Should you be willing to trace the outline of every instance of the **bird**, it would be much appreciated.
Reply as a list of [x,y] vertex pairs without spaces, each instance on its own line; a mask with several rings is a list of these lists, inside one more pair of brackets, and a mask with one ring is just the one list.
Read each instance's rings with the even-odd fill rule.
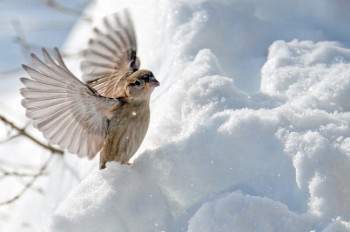
[[34,67],[23,64],[23,68],[29,76],[20,78],[24,86],[19,90],[23,98],[21,104],[26,110],[26,116],[33,121],[33,126],[39,130],[53,144],[57,145],[73,154],[91,159],[100,153],[99,169],[105,169],[107,162],[116,161],[126,165],[138,149],[144,138],[148,129],[150,120],[150,98],[153,91],[160,84],[151,71],[144,69],[140,69],[140,60],[137,56],[136,34],[128,9],[120,13],[115,13],[104,18],[102,25],[93,29],[94,36],[89,40],[87,48],[82,52],[83,58],[81,63],[82,81],[77,78],[67,67],[58,49],[54,48],[52,57],[44,47],[42,51],[43,60],[32,53],[31,56]]

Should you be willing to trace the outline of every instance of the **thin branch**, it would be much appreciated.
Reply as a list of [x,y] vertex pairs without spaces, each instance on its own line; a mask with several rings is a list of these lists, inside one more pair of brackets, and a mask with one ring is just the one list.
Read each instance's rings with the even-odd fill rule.
[[[29,178],[31,177],[19,177],[18,176],[17,181],[23,185],[21,186],[26,186],[28,182],[29,181],[24,180]],[[34,186],[33,184],[30,188],[30,190],[34,191],[40,194],[44,194],[42,193],[44,192],[42,188]],[[46,173],[44,173],[38,177],[43,177],[48,175],[48,173],[44,172]],[[34,176],[33,174],[32,178]]]
[[32,186],[37,179],[39,177],[43,175],[53,157],[54,156],[50,155],[46,162],[42,165],[39,171],[39,172],[34,175],[33,176],[30,182],[28,182],[20,192],[15,196],[8,200],[1,202],[0,201],[0,206],[7,205],[12,203],[16,201],[23,196],[23,195],[27,190],[31,189]]
[[2,79],[9,78],[13,78],[13,75],[10,75],[14,73],[14,72],[18,72],[22,70],[22,68],[20,67],[16,67],[18,68],[12,68],[12,69],[10,68],[6,70],[2,71],[1,70],[0,77]]
[[[23,179],[26,179],[30,177],[33,177],[37,174],[35,173],[27,173],[23,172],[23,173],[15,171],[8,171],[5,169],[1,167],[0,168],[0,172],[3,174],[0,176],[0,180],[1,180],[7,177],[17,178],[19,182],[25,186],[28,183]],[[37,192],[41,194],[43,193],[43,190],[41,188],[37,188],[33,186],[31,188],[32,190]],[[48,174],[47,173],[44,173],[40,176],[44,176]]]
[[38,167],[34,165],[26,163],[21,163],[15,162],[8,160],[0,159],[0,164],[6,166],[10,167],[14,167],[18,168],[19,167],[24,169],[37,170]]
[[59,12],[61,12],[67,14],[78,16],[81,16],[82,14],[82,12],[81,11],[70,8],[64,6],[59,4],[53,0],[42,0],[43,3],[50,8]]
[[82,16],[83,19],[89,22],[93,21],[92,20],[91,17],[89,17],[83,14],[83,12],[75,9],[64,6],[58,3],[54,0],[42,0],[43,3],[48,7],[56,11],[66,14],[76,16]]
[[4,169],[0,167],[0,172],[1,172],[3,176],[8,176],[23,177],[33,177],[37,174],[35,173],[20,173],[15,171],[11,172]]
[[4,140],[0,140],[0,144],[2,144],[10,141],[11,140],[12,140],[22,135],[19,134],[15,134],[11,136],[9,136],[5,139]]
[[1,115],[0,116],[0,120],[2,121],[6,124],[10,126],[18,132],[19,134],[24,136],[28,138],[35,143],[40,146],[54,153],[62,155],[64,154],[64,151],[59,149],[57,149],[49,145],[47,145],[41,142],[25,131],[25,128],[21,128],[16,125],[12,122],[8,120],[8,119]]
[[12,24],[15,34],[14,42],[17,43],[22,51],[23,54],[26,54],[26,59],[28,54],[33,50],[36,49],[38,49],[38,46],[30,43],[26,40],[24,31],[20,22],[16,20],[15,20],[11,22],[13,23]]

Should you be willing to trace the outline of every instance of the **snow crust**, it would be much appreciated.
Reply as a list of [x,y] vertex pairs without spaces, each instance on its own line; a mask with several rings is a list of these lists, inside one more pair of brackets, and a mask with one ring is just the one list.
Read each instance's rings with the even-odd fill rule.
[[[350,140],[349,136],[350,50],[339,42],[326,41],[336,29],[319,27],[293,20],[302,15],[307,20],[323,21],[323,9],[330,4],[326,1],[317,4],[322,9],[308,16],[306,10],[317,3],[300,7],[299,3],[268,1],[265,5],[256,1],[190,1],[164,2],[148,7],[136,2],[130,4],[139,36],[143,66],[153,70],[161,82],[161,88],[156,90],[152,103],[152,120],[147,139],[133,165],[129,167],[114,163],[109,164],[106,170],[93,172],[74,190],[55,212],[46,231],[323,231],[349,231],[350,209]],[[333,4],[327,23],[332,24],[339,18],[338,11],[342,10]],[[113,2],[105,0],[92,11],[99,15],[105,9]],[[288,7],[298,10],[295,15],[280,10]],[[268,49],[267,59],[262,53]],[[338,41],[345,39],[340,35]]]
[[[101,0],[89,7],[88,11],[97,19],[126,7],[130,9],[135,22],[140,51],[141,67],[152,70],[162,85],[155,91],[151,102],[152,116],[149,132],[131,167],[110,162],[105,170],[97,171],[97,160],[89,162],[67,157],[64,161],[56,159],[57,165],[51,177],[51,195],[45,200],[59,206],[42,226],[43,231],[57,232],[66,231],[187,231],[191,232],[222,231],[350,231],[350,52],[349,45],[350,33],[348,29],[350,4],[345,1],[283,1],[204,0],[182,1],[119,1]],[[81,34],[88,36],[88,27],[81,22],[71,34],[65,48],[69,49],[82,47]],[[71,181],[72,176],[77,176],[84,181]],[[71,63],[72,67],[79,73],[77,64]]]

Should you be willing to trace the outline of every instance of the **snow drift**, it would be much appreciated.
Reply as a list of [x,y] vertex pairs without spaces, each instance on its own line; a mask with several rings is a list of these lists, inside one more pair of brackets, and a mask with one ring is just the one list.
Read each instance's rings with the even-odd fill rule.
[[[162,86],[153,94],[151,124],[147,136],[132,166],[110,163],[105,170],[94,170],[77,186],[62,203],[59,196],[55,201],[59,206],[42,230],[51,231],[219,231],[350,231],[350,100],[350,51],[345,42],[350,40],[350,33],[344,30],[349,14],[350,6],[347,2],[311,1],[307,3],[300,1],[210,1],[120,1],[117,5],[114,1],[102,0],[88,9],[96,19],[125,7],[130,9],[134,19],[139,41],[141,67],[151,69],[160,81]],[[81,23],[71,35],[65,49],[82,46],[80,35],[90,30]],[[68,158],[81,173],[89,173],[93,164],[82,161]],[[69,170],[57,168],[57,173],[66,173],[61,183],[73,176]],[[70,184],[61,190],[65,196],[76,184]],[[57,183],[50,187],[59,188]]]

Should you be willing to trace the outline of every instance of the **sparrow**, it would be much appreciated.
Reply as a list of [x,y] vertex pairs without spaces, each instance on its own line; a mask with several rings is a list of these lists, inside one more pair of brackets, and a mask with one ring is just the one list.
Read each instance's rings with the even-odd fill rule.
[[74,154],[92,159],[100,151],[100,169],[106,168],[106,162],[113,161],[127,163],[137,150],[144,138],[148,129],[150,118],[150,110],[149,105],[152,92],[160,84],[150,70],[140,69],[140,61],[137,55],[136,37],[131,17],[126,9],[122,14],[117,14],[104,18],[102,26],[94,28],[94,37],[90,39],[88,47],[83,53],[83,60],[81,64],[83,83],[66,66],[58,49],[54,48],[54,58],[48,53],[46,49],[42,49],[43,61],[34,54],[30,54],[35,68],[25,65],[21,65],[30,77],[24,77],[20,79],[24,86],[20,91],[23,98],[21,103],[26,110],[26,116],[32,120],[34,125],[52,144],[56,144]]

